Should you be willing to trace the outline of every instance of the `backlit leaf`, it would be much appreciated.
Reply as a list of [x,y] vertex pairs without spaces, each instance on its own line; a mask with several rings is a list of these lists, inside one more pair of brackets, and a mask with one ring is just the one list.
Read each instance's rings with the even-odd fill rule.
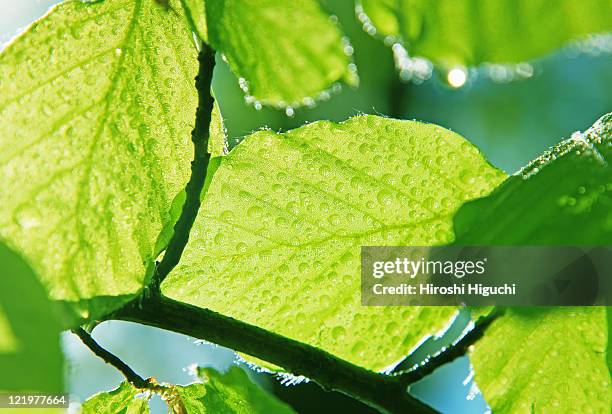
[[232,366],[227,372],[222,373],[210,368],[199,368],[199,375],[204,383],[196,383],[186,386],[178,386],[172,387],[178,396],[171,405],[180,406],[185,414],[213,414],[222,413],[245,414],[290,414],[295,413],[290,407],[273,396],[251,381],[245,372],[237,366]]
[[140,391],[135,388],[128,382],[124,382],[116,389],[109,392],[102,392],[91,397],[83,403],[81,414],[149,414],[149,410],[148,399],[143,396],[139,396]]
[[[28,257],[54,299],[70,302],[81,317],[95,317],[112,310],[141,289],[154,256],[154,244],[163,225],[169,222],[170,203],[187,182],[193,149],[189,139],[197,100],[192,80],[197,70],[196,50],[189,31],[182,17],[151,0],[107,0],[101,3],[75,1],[63,2],[4,50],[0,58],[0,233]],[[171,2],[172,9],[180,11],[180,6]]]
[[363,307],[360,300],[360,245],[419,245],[442,244],[453,240],[452,215],[463,202],[486,194],[504,178],[504,174],[491,166],[473,146],[456,134],[437,126],[370,116],[359,116],[340,124],[321,121],[282,134],[262,130],[250,136],[223,158],[206,194],[181,262],[161,286],[165,294],[175,299],[202,306],[323,349],[348,360],[372,369],[381,370],[399,361],[427,335],[436,333],[448,323],[456,310],[445,307]]
[[608,414],[612,408],[610,392],[610,376],[606,362],[607,320],[605,307],[561,308],[513,309],[493,323],[482,340],[477,343],[471,358],[477,384],[494,413],[585,412]]
[[[471,357],[478,385],[494,413],[579,412],[609,413],[612,408],[609,362],[609,323],[605,307],[577,308],[511,309],[493,324],[477,344]],[[585,133],[577,133],[506,181],[488,197],[467,204],[459,210],[455,220],[458,242],[465,244],[536,245],[612,245],[612,116],[607,114]]]
[[401,39],[412,56],[422,56],[446,66],[465,65],[476,65],[484,62],[499,63],[519,62],[536,58],[557,49],[573,39],[581,38],[590,33],[605,32],[612,30],[612,4],[607,0],[563,0],[552,3],[545,0],[531,0],[523,1],[507,0],[485,1],[454,0],[361,0],[361,6],[380,36],[392,36]]
[[204,41],[208,41],[208,32],[206,16],[205,0],[180,0],[184,8],[185,15],[194,33],[195,33]]
[[211,153],[211,157],[218,157],[227,154],[228,150],[228,145],[226,132],[224,123],[218,103],[215,100],[211,116],[211,122],[209,130],[209,134],[210,136],[208,144],[208,151]]
[[[327,14],[322,11],[317,0],[244,0],[239,2],[219,0],[206,0],[209,44],[224,55],[234,73],[239,77],[243,90],[254,99],[264,104],[300,106],[314,101],[320,93],[330,88],[333,83],[343,81],[353,85],[357,80],[354,71],[350,69],[350,49],[343,39],[340,30]],[[191,15],[199,15],[200,11],[193,9]],[[197,2],[188,0],[188,5]]]

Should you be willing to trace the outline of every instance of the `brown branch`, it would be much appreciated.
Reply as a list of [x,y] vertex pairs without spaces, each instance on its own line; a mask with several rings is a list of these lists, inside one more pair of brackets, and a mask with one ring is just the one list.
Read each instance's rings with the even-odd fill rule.
[[169,330],[212,342],[272,363],[295,375],[302,375],[314,381],[325,389],[338,391],[357,399],[385,413],[392,414],[402,414],[413,413],[434,414],[435,410],[408,394],[405,386],[399,378],[370,371],[334,356],[320,349],[282,336],[220,314],[210,310],[201,308],[159,296],[148,296],[135,301],[112,315],[112,319],[125,320]]
[[[163,297],[160,293],[160,286],[165,278],[178,263],[188,240],[190,231],[199,210],[201,191],[204,185],[210,156],[208,149],[209,129],[214,101],[210,90],[214,65],[214,50],[204,43],[198,57],[199,71],[196,82],[199,99],[192,139],[195,151],[191,167],[191,176],[186,188],[186,200],[162,260],[158,263],[148,292],[142,295],[112,315],[110,319],[127,320],[176,332],[212,342],[275,364],[294,374],[308,377],[325,389],[342,392],[388,414],[435,414],[435,410],[408,394],[405,385],[399,378],[370,371],[343,360],[315,347],[296,341],[217,313]],[[120,370],[136,387],[146,387],[149,383],[140,377],[118,358],[102,348],[85,332],[93,352]]]
[[198,92],[198,106],[196,110],[195,126],[192,132],[192,140],[194,147],[194,158],[191,164],[191,175],[185,189],[186,197],[181,213],[174,227],[174,232],[162,259],[158,264],[152,282],[152,291],[158,294],[161,283],[170,272],[178,263],[188,241],[191,228],[199,211],[201,191],[205,183],[210,156],[208,151],[209,131],[214,101],[211,91],[211,87],[215,60],[215,51],[203,42],[198,57],[199,67],[198,74],[195,79],[195,85]]
[[97,356],[103,360],[108,364],[111,365],[121,372],[127,380],[129,382],[135,387],[141,389],[148,388],[149,383],[134,371],[125,363],[115,355],[105,349],[96,342],[91,335],[82,328],[79,327],[72,330],[73,333],[78,336],[85,345]]

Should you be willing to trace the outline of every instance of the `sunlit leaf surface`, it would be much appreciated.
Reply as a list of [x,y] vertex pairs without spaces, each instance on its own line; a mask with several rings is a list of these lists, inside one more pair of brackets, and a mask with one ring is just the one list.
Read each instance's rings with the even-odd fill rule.
[[[351,49],[338,27],[322,9],[317,0],[246,0],[238,2],[219,0],[208,0],[206,4],[208,40],[211,46],[223,54],[232,70],[240,79],[241,86],[254,102],[281,106],[299,106],[313,104],[320,94],[337,82],[354,84],[357,80],[354,68],[349,66]],[[195,8],[191,15],[199,15]],[[193,0],[186,1],[191,4]]]
[[95,317],[111,310],[142,288],[148,268],[154,258],[154,244],[162,226],[170,220],[169,211],[171,202],[187,181],[193,149],[189,138],[197,101],[193,81],[197,66],[196,51],[184,19],[151,0],[108,0],[101,2],[66,1],[36,23],[0,54],[0,234],[21,250],[31,262],[54,299],[70,302],[81,317]]
[[557,49],[573,39],[577,39],[591,33],[612,31],[612,4],[607,0],[564,0],[553,2],[542,0],[527,0],[523,1],[507,0],[485,1],[453,0],[360,0],[361,4],[372,28],[371,32],[383,36],[392,36],[402,41],[412,56],[422,56],[445,66],[466,65],[476,65],[484,62],[499,63],[514,63],[536,58]]
[[148,399],[141,395],[141,391],[135,388],[129,382],[122,382],[118,388],[112,391],[99,393],[93,396],[84,402],[81,408],[81,414],[147,414],[150,412],[148,403]]
[[174,390],[178,396],[173,403],[175,407],[179,406],[183,409],[185,414],[213,414],[222,413],[245,414],[290,414],[295,413],[290,407],[251,381],[245,372],[237,366],[232,366],[227,372],[222,373],[210,368],[200,368],[198,373],[203,383],[196,383],[186,386],[175,386]]
[[454,308],[384,307],[363,307],[360,300],[360,245],[426,245],[447,243],[453,239],[452,215],[464,201],[485,195],[504,178],[504,174],[491,166],[472,145],[456,134],[437,126],[370,116],[359,116],[340,124],[317,122],[281,135],[268,131],[260,131],[247,138],[223,159],[204,198],[202,207],[181,262],[161,287],[165,294],[175,299],[202,306],[318,347],[366,367],[379,370],[397,362],[429,334],[434,334],[448,323],[454,312]]
[[[471,356],[478,386],[495,413],[578,412],[609,413],[612,408],[610,373],[606,355],[609,349],[608,315],[604,307],[585,308],[509,309],[505,316],[494,322],[482,340],[477,343]],[[468,244],[541,245],[612,245],[612,116],[606,115],[585,133],[576,133],[505,182],[488,197],[466,204],[456,216],[456,231],[459,243]]]

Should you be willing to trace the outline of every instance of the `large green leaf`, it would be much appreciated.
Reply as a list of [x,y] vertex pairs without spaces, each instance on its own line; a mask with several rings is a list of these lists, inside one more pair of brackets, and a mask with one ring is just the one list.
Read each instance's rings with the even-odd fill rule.
[[[506,315],[494,322],[482,340],[476,344],[472,357],[477,383],[495,413],[540,412],[584,412],[609,413],[612,408],[610,374],[606,359],[609,323],[605,307],[587,308],[560,308],[509,310]],[[578,133],[535,161],[518,174],[510,178],[487,198],[468,203],[458,213],[455,219],[458,242],[465,244],[538,245],[612,245],[612,116],[606,115],[585,133]]]
[[[339,29],[321,9],[317,0],[246,0],[240,1],[206,0],[207,25],[207,36],[209,44],[224,55],[234,73],[241,78],[241,86],[251,97],[265,104],[298,106],[311,103],[335,82],[342,81],[353,84],[357,81],[356,76],[350,65],[349,47],[345,42]],[[201,4],[194,0],[184,0],[195,21],[202,12]],[[202,21],[195,27],[205,27]]]
[[612,145],[611,141],[612,115],[606,115],[585,133],[575,132],[569,140],[563,142],[534,161],[495,190],[489,197],[471,202],[459,210],[455,218],[455,228],[459,241],[466,244],[473,243],[519,245],[523,243],[546,245],[564,244],[587,245],[605,245],[612,242],[612,168],[609,163],[612,158]]
[[63,357],[60,345],[60,326],[54,315],[51,303],[32,269],[21,257],[0,242],[0,390],[58,393],[63,392]]
[[502,63],[519,62],[537,57],[552,51],[572,39],[579,38],[587,34],[612,30],[612,21],[609,17],[612,12],[612,4],[607,0],[564,0],[553,2],[546,0],[499,0],[493,1],[447,0],[361,0],[362,7],[379,35],[393,36],[402,40],[412,56],[422,56],[446,66],[463,65],[475,65],[483,62]]
[[251,381],[243,370],[236,366],[232,366],[227,372],[221,373],[209,368],[200,368],[198,373],[204,383],[196,383],[186,386],[178,386],[172,387],[178,398],[173,400],[173,405],[182,407],[183,411],[175,410],[175,412],[182,412],[186,414],[213,414],[222,413],[245,414],[290,414],[295,413],[290,407],[273,396]]
[[76,303],[83,317],[94,317],[110,310],[141,288],[154,253],[154,243],[163,225],[168,222],[171,202],[187,181],[192,150],[190,132],[197,99],[192,80],[197,70],[196,51],[184,19],[151,0],[108,0],[103,2],[66,1],[36,24],[0,54],[0,234],[26,254],[54,299]]
[[341,357],[370,368],[380,370],[400,360],[426,335],[434,333],[446,325],[454,312],[454,308],[386,307],[363,307],[360,301],[360,245],[425,245],[446,243],[453,240],[452,215],[464,201],[486,194],[506,176],[488,164],[473,146],[456,134],[437,126],[370,116],[358,116],[340,124],[320,121],[283,134],[261,131],[250,136],[224,157],[210,185],[181,261],[162,286],[164,293],[172,298],[205,307],[278,333],[322,348]]
[[149,414],[148,398],[137,395],[143,391],[134,388],[129,382],[124,382],[116,389],[109,392],[102,392],[91,397],[83,403],[81,414]]
[[471,358],[475,371],[476,382],[494,413],[596,413],[607,414],[611,412],[610,379],[605,356],[607,337],[607,323],[605,307],[588,308],[520,309],[508,310],[506,315],[493,323],[482,340],[477,343]]

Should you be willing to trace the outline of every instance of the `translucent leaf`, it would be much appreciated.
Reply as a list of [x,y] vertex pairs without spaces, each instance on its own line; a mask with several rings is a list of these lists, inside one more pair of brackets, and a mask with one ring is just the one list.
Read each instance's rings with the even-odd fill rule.
[[63,392],[63,357],[60,345],[59,335],[61,328],[55,317],[51,303],[32,269],[21,257],[0,242],[0,374],[0,390],[57,393]]
[[294,412],[290,407],[273,396],[251,381],[243,370],[236,366],[232,366],[226,373],[221,373],[209,368],[199,368],[199,374],[204,383],[197,383],[186,386],[176,386],[172,388],[178,396],[170,405],[182,407],[183,411],[175,410],[187,414],[201,414],[208,413],[212,414],[223,413],[246,414],[290,414]]
[[281,134],[262,130],[250,136],[223,158],[207,192],[181,261],[162,286],[164,293],[172,298],[205,307],[323,349],[348,360],[372,369],[381,370],[399,361],[427,335],[434,333],[446,326],[456,310],[444,307],[363,307],[360,300],[360,245],[425,245],[446,243],[453,240],[452,217],[456,209],[466,200],[485,195],[504,178],[504,174],[491,166],[473,146],[456,134],[437,126],[370,116],[359,116],[340,124],[321,121]]
[[[612,21],[609,17],[612,12],[612,4],[607,0],[563,0],[553,3],[543,0],[516,1],[512,0],[483,1],[475,2],[467,0],[361,0],[361,4],[371,24],[379,35],[396,37],[402,40],[412,56],[422,56],[446,66],[465,65],[476,65],[483,62],[500,63],[520,62],[538,57],[559,48],[570,40],[582,37],[590,33],[612,31]],[[373,32],[370,25],[365,26]]]
[[149,410],[148,399],[139,395],[140,391],[135,388],[128,382],[124,382],[116,389],[109,392],[103,392],[95,395],[84,402],[82,406],[81,414],[148,414]]
[[68,1],[59,5],[3,51],[0,62],[0,234],[26,254],[54,299],[71,302],[83,317],[95,317],[111,310],[141,289],[154,255],[154,244],[163,225],[168,222],[171,202],[187,181],[192,153],[190,134],[197,99],[192,80],[197,70],[196,50],[183,18],[152,0],[108,0],[103,2]]
[[215,100],[211,116],[211,121],[209,131],[210,136],[208,146],[208,150],[211,154],[211,157],[218,157],[227,154],[228,150],[228,146],[226,130],[224,124],[224,123],[218,103]]
[[[537,412],[581,412],[608,413],[612,410],[610,373],[606,357],[607,347],[609,352],[609,324],[605,307],[578,308],[514,309],[493,323],[475,349],[471,357],[475,370],[476,382],[495,413]],[[510,178],[488,197],[466,204],[456,215],[457,242],[466,244],[539,245],[612,245],[612,116],[606,115],[585,133],[577,133],[535,161],[518,174]]]
[[494,413],[569,412],[587,412],[607,414],[611,411],[610,376],[605,358],[607,321],[605,307],[590,308],[513,309],[491,326],[482,340],[477,344],[471,360],[475,370],[476,382]]
[[[206,5],[208,28],[208,41],[213,47],[224,55],[234,73],[241,78],[241,86],[252,98],[266,104],[299,106],[311,101],[337,81],[344,81],[352,85],[357,81],[355,73],[349,69],[350,49],[343,39],[340,30],[322,10],[317,0],[246,0],[238,2],[219,0],[207,0]],[[198,15],[199,11],[193,9],[191,15]],[[186,4],[198,3],[190,0]]]
[[489,197],[466,204],[457,214],[454,222],[459,241],[464,243],[503,244],[518,245],[527,242],[537,245],[573,244],[578,245],[606,245],[612,242],[612,174],[612,145],[611,141],[612,115],[606,115],[585,133],[576,132],[571,137],[537,159],[494,191]]
[[607,327],[608,331],[607,351],[606,349],[607,358],[608,370],[611,377],[612,377],[612,341],[610,337],[612,330],[612,307],[608,306],[606,309],[608,326]]
[[202,40],[207,41],[208,39],[208,32],[206,16],[205,0],[181,0],[187,20],[191,26],[192,31],[198,35]]

